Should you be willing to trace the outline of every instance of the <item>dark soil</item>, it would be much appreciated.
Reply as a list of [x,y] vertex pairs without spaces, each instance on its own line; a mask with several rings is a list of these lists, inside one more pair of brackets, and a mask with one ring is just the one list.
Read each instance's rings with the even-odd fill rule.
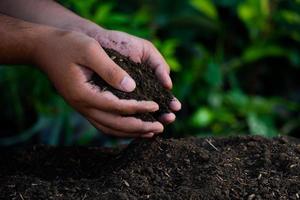
[[136,117],[141,119],[145,121],[156,121],[161,114],[168,113],[170,112],[168,107],[173,97],[170,91],[166,90],[161,84],[155,74],[153,70],[148,63],[136,63],[131,60],[130,59],[111,49],[104,49],[111,59],[122,68],[135,80],[136,84],[136,88],[133,92],[127,93],[116,89],[107,84],[102,78],[95,73],[92,76],[90,82],[95,85],[99,86],[101,90],[106,90],[110,91],[114,94],[121,99],[149,100],[155,101],[159,106],[159,110],[154,113],[146,113],[133,115]]
[[125,149],[81,148],[63,148],[35,147],[24,151],[8,149],[2,149],[0,155],[0,199],[60,199],[92,200],[97,199],[128,200],[147,199],[156,200],[160,199],[181,200],[197,199],[206,200],[233,200],[244,199],[249,200],[272,199],[276,200],[299,199],[300,193],[300,145],[285,138],[278,138],[270,140],[259,137],[239,137],[224,139],[197,139],[193,138],[177,140],[173,139],[166,140],[159,138],[148,140],[136,140]]

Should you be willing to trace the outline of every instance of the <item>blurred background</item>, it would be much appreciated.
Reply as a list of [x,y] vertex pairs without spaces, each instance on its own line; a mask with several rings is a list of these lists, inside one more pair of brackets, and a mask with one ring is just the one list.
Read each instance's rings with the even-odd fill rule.
[[[120,30],[152,41],[165,57],[172,70],[172,76],[174,83],[174,94],[182,101],[183,109],[177,115],[177,119],[175,123],[167,127],[163,137],[210,136],[221,136],[255,134],[270,137],[280,134],[299,137],[300,127],[300,0],[150,0],[61,0],[60,3],[82,16],[91,20],[106,28]],[[30,66],[20,66],[16,67],[0,66],[0,145],[25,145],[39,143],[54,145],[112,145],[120,143],[120,140],[107,137],[101,134],[62,100],[57,94],[45,75]]]

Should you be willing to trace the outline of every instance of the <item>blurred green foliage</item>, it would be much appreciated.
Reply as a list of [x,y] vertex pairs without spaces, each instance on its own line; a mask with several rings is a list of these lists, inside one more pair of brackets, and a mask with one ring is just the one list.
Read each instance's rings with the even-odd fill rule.
[[[214,135],[255,134],[266,136],[274,136],[278,134],[296,135],[300,127],[300,0],[163,0],[142,0],[138,1],[130,0],[60,0],[61,3],[80,15],[106,28],[120,30],[152,41],[162,53],[171,67],[174,84],[174,92],[183,104],[183,109],[178,115],[176,123],[167,128],[166,135],[179,137],[189,135],[199,136]],[[24,141],[38,133],[35,137],[44,143],[53,144],[88,144],[99,136],[94,128],[88,125],[70,109],[56,93],[43,74],[33,69],[17,67],[16,68],[0,67],[1,107],[1,121],[14,126],[9,131],[21,132],[18,136],[13,136],[0,140],[1,144],[12,144]]]

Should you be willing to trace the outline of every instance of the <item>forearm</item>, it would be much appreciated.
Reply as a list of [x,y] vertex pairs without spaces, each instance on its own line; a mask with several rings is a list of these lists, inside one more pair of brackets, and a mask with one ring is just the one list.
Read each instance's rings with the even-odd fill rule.
[[92,29],[96,27],[96,25],[89,21],[84,19],[52,0],[0,0],[0,13],[1,13],[30,22],[52,26],[59,28],[64,29],[82,32],[88,34]]
[[34,53],[36,50],[36,44],[40,42],[40,35],[44,34],[46,29],[45,27],[27,22],[0,14],[0,64],[11,64],[30,63],[34,63]]

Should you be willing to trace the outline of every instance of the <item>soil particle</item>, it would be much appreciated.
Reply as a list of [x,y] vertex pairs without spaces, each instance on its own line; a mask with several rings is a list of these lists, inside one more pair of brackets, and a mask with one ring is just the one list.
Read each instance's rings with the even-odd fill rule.
[[152,199],[157,200],[161,199],[182,200],[190,199],[195,200],[240,200],[287,199],[298,200],[300,193],[300,158],[299,145],[288,138],[281,138],[267,139],[259,137],[234,137],[230,138],[206,138],[166,139],[156,138],[149,140],[138,139],[132,142],[128,147],[116,149],[70,147],[66,148],[51,148],[43,146],[30,148],[26,150],[14,149],[1,149],[0,154],[0,199],[54,199],[63,200],[67,199],[84,200],[98,199],[106,200],[137,200]]
[[90,83],[97,86],[101,89],[110,91],[120,99],[127,99],[144,100],[157,102],[159,106],[159,110],[154,113],[148,113],[136,114],[132,116],[139,118],[145,121],[156,121],[162,114],[170,112],[169,105],[173,98],[171,92],[164,88],[156,76],[154,71],[151,66],[147,63],[136,63],[112,49],[104,49],[111,59],[122,68],[135,80],[136,84],[136,89],[132,92],[129,93],[123,92],[112,87],[108,84],[99,76],[95,73],[93,73]]

